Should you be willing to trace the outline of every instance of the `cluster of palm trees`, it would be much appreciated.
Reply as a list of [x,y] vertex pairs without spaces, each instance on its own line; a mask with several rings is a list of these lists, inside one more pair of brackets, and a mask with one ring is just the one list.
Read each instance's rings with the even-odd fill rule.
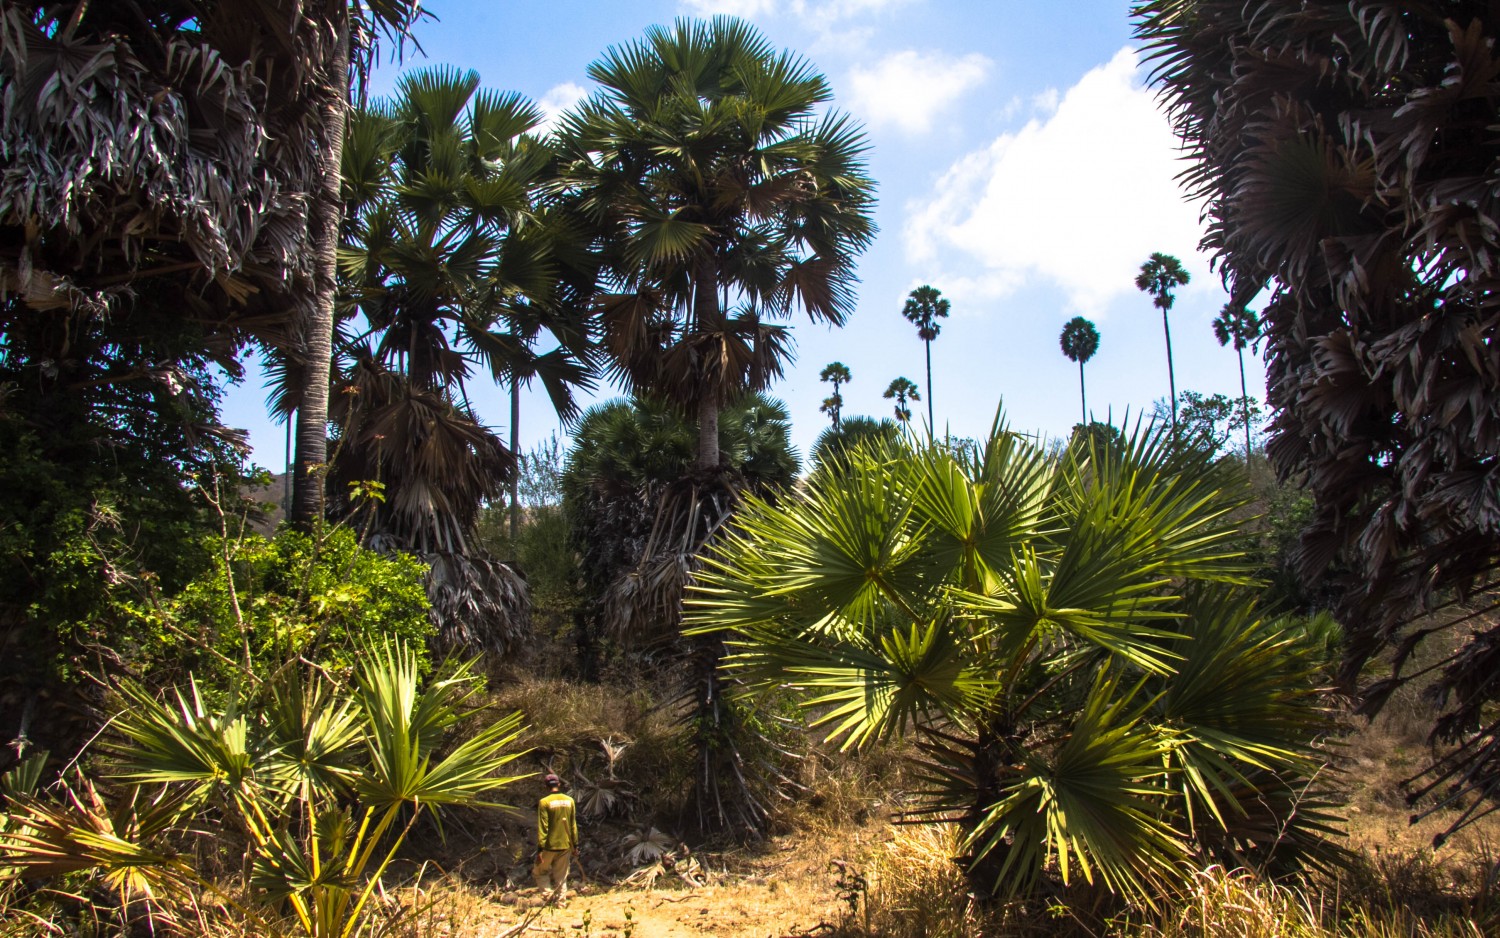
[[[1169,380],[1169,405],[1173,434],[1177,433],[1177,395],[1168,314],[1175,301],[1175,289],[1190,282],[1190,275],[1177,257],[1154,251],[1142,265],[1135,280],[1136,287],[1153,298],[1153,306],[1161,311],[1166,349]],[[1212,322],[1214,333],[1221,346],[1232,344],[1239,358],[1241,393],[1240,403],[1244,410],[1246,458],[1253,451],[1250,435],[1250,402],[1246,386],[1243,350],[1253,346],[1261,335],[1262,324],[1257,316],[1242,303],[1231,301]],[[1065,324],[1059,339],[1061,350],[1066,357],[1080,366],[1081,424],[1089,423],[1083,366],[1098,352],[1101,337],[1095,324],[1079,315]]]

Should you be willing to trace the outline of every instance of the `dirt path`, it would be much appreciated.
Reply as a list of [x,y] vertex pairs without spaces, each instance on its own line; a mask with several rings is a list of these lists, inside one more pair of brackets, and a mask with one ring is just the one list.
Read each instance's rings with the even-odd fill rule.
[[512,889],[443,905],[439,921],[429,921],[428,933],[445,938],[538,938],[545,936],[575,936],[579,938],[780,938],[823,933],[839,922],[845,908],[839,898],[832,861],[847,856],[858,842],[791,838],[774,842],[755,856],[708,857],[701,885],[694,886],[667,872],[648,888],[631,884],[609,885],[576,880],[569,885],[575,888],[561,905],[554,905],[534,889]]

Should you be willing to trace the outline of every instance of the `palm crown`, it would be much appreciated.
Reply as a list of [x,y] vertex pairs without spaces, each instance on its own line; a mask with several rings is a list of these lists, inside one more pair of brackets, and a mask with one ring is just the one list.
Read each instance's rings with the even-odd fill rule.
[[1233,344],[1233,348],[1237,351],[1250,347],[1260,338],[1262,325],[1255,312],[1239,304],[1231,303],[1226,305],[1212,324],[1215,337],[1221,346]]
[[[934,426],[932,387],[931,342],[940,334],[941,326],[936,320],[949,317],[950,302],[941,296],[940,291],[929,285],[923,285],[911,291],[903,307],[903,316],[918,327],[919,338],[924,342],[927,378],[927,397],[929,408],[929,431]],[[912,399],[918,399],[914,393]]]
[[790,351],[785,327],[772,323],[800,308],[814,320],[841,325],[854,306],[854,258],[873,237],[873,188],[860,157],[865,145],[860,131],[844,115],[815,113],[832,98],[826,82],[807,62],[773,48],[753,27],[721,16],[708,24],[689,20],[649,29],[644,40],[611,49],[588,70],[601,89],[564,119],[559,136],[564,150],[564,186],[595,225],[617,291],[604,304],[604,339],[611,368],[632,390],[663,395],[700,416],[700,460],[710,457],[711,412],[746,389],[762,388],[778,375]]

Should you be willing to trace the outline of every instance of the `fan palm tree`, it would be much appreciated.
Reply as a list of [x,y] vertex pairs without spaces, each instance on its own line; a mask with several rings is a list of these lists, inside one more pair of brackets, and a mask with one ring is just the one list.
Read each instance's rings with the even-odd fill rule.
[[1261,333],[1261,322],[1255,313],[1244,306],[1231,301],[1225,305],[1219,316],[1214,319],[1212,325],[1215,337],[1221,346],[1232,344],[1237,353],[1242,390],[1241,401],[1244,408],[1245,428],[1245,456],[1247,464],[1251,456],[1251,426],[1249,408],[1250,404],[1246,383],[1243,351],[1248,346],[1253,348]]
[[644,40],[612,48],[588,68],[600,91],[562,119],[558,134],[563,153],[563,185],[596,225],[608,275],[618,291],[603,303],[603,336],[609,367],[633,392],[663,396],[695,417],[699,435],[698,470],[718,467],[718,409],[747,390],[764,388],[780,373],[790,349],[785,326],[776,323],[800,308],[814,321],[841,325],[854,306],[854,259],[873,237],[873,188],[860,158],[865,146],[861,131],[841,114],[817,112],[832,99],[826,80],[805,61],[775,49],[747,23],[721,16],[708,23],[685,20],[648,30]]
[[[929,407],[929,433],[934,429],[933,402],[931,393],[932,379],[930,347],[933,340],[939,335],[941,327],[936,320],[949,317],[950,302],[941,296],[940,291],[928,285],[924,285],[912,290],[902,309],[903,317],[918,327],[919,338],[923,341],[926,353],[927,389],[927,399]],[[913,399],[918,399],[914,394]]]
[[[909,450],[855,450],[836,475],[819,473],[777,506],[749,499],[732,534],[720,542],[698,579],[688,604],[690,627],[731,640],[740,651],[725,666],[754,688],[798,686],[801,702],[845,747],[914,734],[931,818],[959,823],[970,868],[985,887],[1013,895],[1031,893],[1049,879],[1073,879],[1143,898],[1210,856],[1269,863],[1279,851],[1326,859],[1335,851],[1318,838],[1331,818],[1315,797],[1293,807],[1318,764],[1309,744],[1326,715],[1319,704],[1317,666],[1291,633],[1260,619],[1242,585],[1250,568],[1234,551],[1232,515],[1246,499],[1235,468],[1174,446],[1164,426],[1124,439],[1121,446],[1049,451],[997,425],[989,439],[965,454],[929,441]],[[1285,837],[1250,834],[1281,829]]]
[[833,384],[833,394],[823,402],[820,411],[829,414],[835,429],[839,427],[843,400],[840,391],[842,384],[852,380],[852,375],[847,366],[840,362],[833,362],[823,368],[820,374],[820,381]]
[[1173,291],[1177,286],[1188,284],[1191,276],[1176,257],[1154,251],[1142,265],[1135,281],[1137,288],[1153,297],[1153,305],[1161,310],[1167,354],[1171,411],[1171,423],[1175,433],[1177,402],[1168,315],[1175,299]]
[[[351,118],[345,149],[345,244],[340,258],[345,302],[341,310],[339,392],[334,410],[340,440],[331,475],[338,484],[377,478],[386,484],[386,500],[374,509],[375,544],[420,552],[434,564],[434,607],[449,641],[518,637],[524,610],[524,588],[514,572],[480,554],[472,540],[482,503],[499,497],[513,476],[513,454],[491,430],[478,423],[468,402],[466,381],[477,367],[517,391],[524,382],[539,378],[565,418],[576,412],[573,388],[590,385],[584,322],[552,301],[558,291],[552,232],[535,203],[552,154],[527,133],[541,118],[538,108],[518,95],[481,90],[476,73],[435,67],[402,75],[395,99],[360,111]],[[533,350],[544,332],[556,347],[541,356]]]
[[1061,350],[1066,357],[1078,364],[1080,372],[1081,415],[1080,424],[1087,425],[1088,421],[1084,377],[1084,366],[1098,350],[1100,339],[1099,333],[1092,322],[1081,316],[1076,316],[1065,325],[1060,336]]
[[886,400],[895,399],[894,413],[896,420],[904,426],[910,422],[911,412],[908,406],[908,401],[920,401],[921,399],[917,386],[912,382],[904,377],[898,377],[892,381],[882,395]]

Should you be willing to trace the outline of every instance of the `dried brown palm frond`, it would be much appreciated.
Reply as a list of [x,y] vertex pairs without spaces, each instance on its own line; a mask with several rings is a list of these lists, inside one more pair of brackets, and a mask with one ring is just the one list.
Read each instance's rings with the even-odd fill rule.
[[530,595],[526,581],[513,567],[489,556],[475,546],[462,553],[438,552],[418,554],[429,566],[426,587],[440,641],[448,647],[470,653],[489,651],[504,655],[513,654],[532,636]]
[[681,599],[685,588],[699,564],[700,551],[730,518],[743,483],[734,477],[700,475],[666,486],[657,505],[656,515],[636,569],[621,577],[605,594],[602,610],[606,634],[625,645],[648,645],[664,639],[675,640],[681,626]]
[[421,389],[364,354],[344,379],[332,413],[342,436],[330,471],[334,490],[340,492],[373,480],[384,484],[385,499],[357,508],[337,501],[333,513],[353,511],[374,549],[413,551],[428,564],[427,590],[440,641],[452,649],[513,653],[530,634],[530,603],[527,582],[514,568],[487,555],[472,538],[481,505],[500,496],[514,467],[510,452],[497,437],[437,391]]

